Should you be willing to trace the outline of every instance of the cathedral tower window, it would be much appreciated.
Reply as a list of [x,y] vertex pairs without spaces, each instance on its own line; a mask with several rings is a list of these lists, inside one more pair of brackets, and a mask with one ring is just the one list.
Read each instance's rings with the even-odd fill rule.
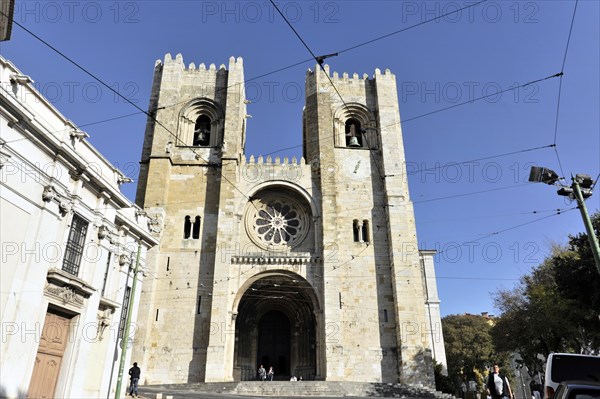
[[379,144],[377,124],[375,116],[365,105],[357,103],[347,103],[334,111],[333,120],[333,129],[334,145],[339,148],[362,149],[374,149],[379,148]]
[[369,225],[369,221],[367,220],[360,221],[357,219],[353,219],[353,236],[354,242],[370,242]]
[[200,235],[201,216],[196,216],[193,221],[189,215],[186,215],[184,222],[184,239],[199,239]]
[[363,220],[362,225],[362,241],[365,242],[370,242],[369,227],[369,221],[367,220]]
[[189,215],[185,217],[184,226],[184,239],[188,239],[190,238],[191,228],[192,223],[191,222],[190,217]]
[[200,233],[200,228],[201,220],[200,216],[196,216],[195,219],[193,226],[192,237],[194,239],[199,239]]
[[223,134],[224,112],[220,105],[208,98],[197,98],[184,105],[180,112],[178,124],[178,140],[177,142],[179,146],[208,147],[216,147],[223,144]]
[[211,127],[211,121],[209,117],[205,115],[200,115],[197,119],[195,123],[193,139],[193,146],[198,146],[205,147],[210,145]]
[[361,240],[361,228],[360,223],[356,218],[353,222],[353,236],[354,242],[360,242]]

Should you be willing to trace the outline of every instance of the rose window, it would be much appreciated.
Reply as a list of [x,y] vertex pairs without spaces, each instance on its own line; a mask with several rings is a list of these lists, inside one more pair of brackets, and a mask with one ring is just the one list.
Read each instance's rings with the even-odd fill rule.
[[265,206],[259,211],[255,221],[256,225],[255,230],[258,235],[264,242],[279,245],[289,243],[297,236],[301,226],[301,221],[297,212],[290,205],[286,205],[279,203],[274,203]]
[[248,209],[249,211],[246,216],[246,221],[249,234],[253,241],[261,247],[286,246],[294,246],[300,243],[305,238],[308,231],[306,213],[301,205],[293,198],[283,195],[277,195],[278,198],[263,198],[254,200]]

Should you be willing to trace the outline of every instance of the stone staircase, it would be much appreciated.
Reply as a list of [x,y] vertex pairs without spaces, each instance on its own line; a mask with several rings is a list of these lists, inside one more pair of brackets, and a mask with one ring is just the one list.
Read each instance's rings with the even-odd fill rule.
[[384,397],[426,399],[456,399],[451,395],[442,393],[428,388],[410,386],[398,383],[373,383],[351,382],[319,381],[300,381],[296,382],[286,381],[245,381],[241,382],[207,383],[161,385],[146,386],[140,387],[140,391],[145,397],[154,398],[157,393],[162,393],[164,399],[168,394],[176,398],[178,393],[219,393],[233,395],[264,397]]

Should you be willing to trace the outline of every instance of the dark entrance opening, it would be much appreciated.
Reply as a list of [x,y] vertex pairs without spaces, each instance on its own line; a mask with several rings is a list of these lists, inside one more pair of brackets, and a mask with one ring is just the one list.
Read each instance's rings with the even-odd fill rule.
[[291,375],[308,380],[321,379],[317,365],[316,313],[318,308],[313,286],[298,276],[287,276],[282,273],[267,275],[257,280],[246,289],[237,307],[233,373],[234,380],[238,381],[258,379],[257,371],[261,363],[267,371],[271,365],[274,369],[275,378],[280,380],[289,379]]
[[289,320],[285,314],[279,311],[268,311],[261,319],[259,324],[258,339],[258,350],[257,363],[262,363],[267,370],[272,366],[274,369],[276,379],[289,379],[290,375],[290,324]]

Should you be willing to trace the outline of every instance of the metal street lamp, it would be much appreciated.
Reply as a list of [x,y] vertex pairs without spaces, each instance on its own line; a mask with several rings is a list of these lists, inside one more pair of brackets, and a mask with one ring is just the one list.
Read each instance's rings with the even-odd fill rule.
[[532,167],[530,173],[529,182],[540,182],[560,187],[556,194],[563,196],[567,196],[572,199],[576,200],[585,226],[597,269],[600,275],[600,248],[597,239],[595,235],[593,226],[585,204],[585,199],[591,197],[594,185],[594,182],[590,176],[585,174],[578,174],[571,177],[572,181],[571,186],[566,186],[558,183],[559,179],[557,173],[548,168],[540,167]]

